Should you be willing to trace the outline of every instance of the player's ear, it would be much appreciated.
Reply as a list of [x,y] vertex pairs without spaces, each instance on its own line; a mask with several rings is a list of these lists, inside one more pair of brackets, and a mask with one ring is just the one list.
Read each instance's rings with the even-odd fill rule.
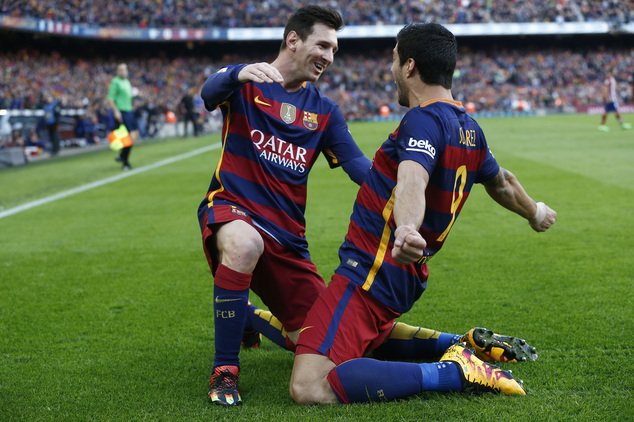
[[291,51],[295,52],[299,38],[298,34],[294,31],[290,31],[287,36],[286,39],[286,45]]
[[415,73],[416,69],[417,71],[415,62],[413,58],[409,58],[406,62],[405,65],[405,75],[406,77],[410,77]]

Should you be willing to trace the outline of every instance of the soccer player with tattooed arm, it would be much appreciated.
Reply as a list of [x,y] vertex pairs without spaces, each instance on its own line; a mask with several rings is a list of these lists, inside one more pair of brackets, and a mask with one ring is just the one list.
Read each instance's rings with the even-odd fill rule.
[[[499,204],[526,219],[533,230],[543,233],[555,222],[556,213],[543,203],[536,203],[526,192],[513,174],[499,166],[489,149],[483,131],[451,94],[452,78],[456,64],[457,47],[454,35],[440,24],[409,24],[399,32],[393,52],[392,72],[397,86],[399,103],[409,109],[397,127],[375,154],[373,164],[358,193],[347,234],[339,252],[341,261],[325,291],[319,296],[308,313],[299,336],[290,384],[290,395],[298,404],[329,404],[392,400],[429,391],[501,392],[507,394],[526,394],[522,381],[486,361],[510,361],[533,357],[525,342],[475,328],[439,355],[437,362],[425,363],[398,361],[399,352],[403,358],[415,358],[414,341],[417,337],[406,332],[397,337],[405,340],[387,350],[400,323],[394,324],[395,319],[408,312],[426,289],[429,274],[426,263],[441,249],[475,183],[483,184],[488,194]],[[504,355],[513,352],[513,360]]]

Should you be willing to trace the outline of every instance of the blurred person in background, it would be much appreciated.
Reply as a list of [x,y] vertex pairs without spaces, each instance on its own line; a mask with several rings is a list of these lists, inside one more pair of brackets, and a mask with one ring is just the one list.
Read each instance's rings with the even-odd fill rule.
[[184,118],[183,125],[184,133],[183,137],[187,137],[188,133],[187,128],[190,122],[192,124],[194,136],[197,137],[199,133],[199,128],[197,124],[195,112],[195,105],[196,87],[190,87],[185,94],[181,99],[179,105],[179,109]]
[[[109,106],[113,112],[113,116],[117,123],[117,126],[123,124],[127,129],[131,138],[133,143],[137,141],[139,137],[138,124],[133,109],[132,103],[133,97],[131,84],[128,78],[128,68],[126,63],[119,63],[116,69],[116,75],[111,81],[108,89],[107,100]],[[116,159],[122,162],[122,170],[130,170],[129,156],[131,151],[132,145],[122,149]]]
[[58,129],[61,113],[61,104],[50,94],[45,94],[45,103],[43,107],[44,111],[44,124],[45,124],[51,145],[51,155],[55,156],[59,153],[60,147],[60,137]]
[[10,134],[5,142],[4,147],[8,149],[19,148],[24,152],[25,142],[25,138],[22,132],[23,124],[19,122],[14,124]]
[[40,152],[46,149],[46,142],[41,140],[37,132],[36,128],[32,127],[27,133],[25,137],[25,145],[28,146],[40,148]]
[[84,138],[87,144],[93,144],[99,141],[97,135],[96,117],[96,113],[93,107],[88,107],[84,109],[84,114],[78,117],[76,123],[75,131],[75,135],[79,138]]
[[607,74],[602,89],[602,93],[604,101],[604,112],[601,118],[601,122],[598,128],[601,131],[608,132],[610,129],[606,124],[607,114],[613,112],[619,124],[624,131],[632,128],[631,124],[624,122],[619,112],[619,102],[617,92],[617,82],[613,74],[613,70],[610,70]]
[[147,138],[148,136],[147,127],[148,129],[148,122],[149,114],[147,104],[147,99],[144,97],[139,97],[134,113],[137,120],[139,133],[140,138]]
[[634,104],[634,71],[633,71],[630,77],[630,81],[631,95],[631,103]]

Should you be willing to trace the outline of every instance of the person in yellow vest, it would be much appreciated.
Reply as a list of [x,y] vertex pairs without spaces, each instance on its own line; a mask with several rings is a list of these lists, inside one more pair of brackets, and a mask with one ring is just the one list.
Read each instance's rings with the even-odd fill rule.
[[139,137],[139,133],[137,121],[133,111],[132,102],[133,97],[131,84],[128,78],[128,66],[124,63],[117,64],[116,75],[112,80],[109,86],[107,97],[107,101],[113,112],[113,117],[117,123],[117,127],[122,124],[127,128],[132,142],[129,146],[124,146],[117,157],[117,161],[122,161],[122,170],[130,170],[129,157],[132,145]]

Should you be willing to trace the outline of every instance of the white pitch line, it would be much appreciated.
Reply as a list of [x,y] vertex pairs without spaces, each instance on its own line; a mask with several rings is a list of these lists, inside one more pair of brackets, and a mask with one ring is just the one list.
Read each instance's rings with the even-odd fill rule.
[[0,219],[61,199],[83,192],[129,177],[136,174],[140,173],[169,164],[207,152],[221,147],[221,143],[218,143],[205,147],[147,165],[113,176],[83,185],[34,201],[23,204],[0,212]]

